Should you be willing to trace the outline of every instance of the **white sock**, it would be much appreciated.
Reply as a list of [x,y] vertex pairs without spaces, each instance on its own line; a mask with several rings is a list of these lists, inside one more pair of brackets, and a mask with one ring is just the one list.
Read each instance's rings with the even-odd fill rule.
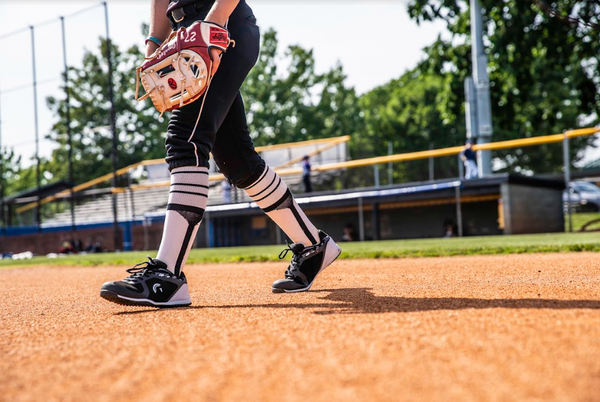
[[307,246],[319,243],[320,239],[318,230],[310,221],[302,210],[297,204],[288,188],[279,175],[278,175],[266,165],[265,169],[257,181],[244,189],[252,199],[286,234],[294,243],[301,243]]
[[193,244],[207,204],[208,186],[208,169],[203,167],[186,167],[174,168],[171,172],[171,184],[166,216],[161,243],[156,258],[166,263],[168,269],[178,275],[183,267]]

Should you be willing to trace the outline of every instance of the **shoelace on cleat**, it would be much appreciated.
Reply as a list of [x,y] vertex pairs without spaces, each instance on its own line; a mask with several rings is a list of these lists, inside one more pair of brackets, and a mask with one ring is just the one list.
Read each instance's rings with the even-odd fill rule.
[[292,279],[296,278],[296,274],[299,270],[299,261],[302,256],[308,252],[313,250],[316,246],[311,246],[305,247],[302,251],[298,252],[294,252],[290,244],[287,244],[287,248],[281,251],[279,255],[279,259],[284,259],[290,251],[293,253],[292,259],[289,266],[284,273],[284,277],[287,279]]
[[156,265],[155,260],[148,256],[149,261],[145,261],[137,264],[133,267],[125,271],[131,274],[126,280],[138,280],[145,276],[150,276],[150,274],[160,269]]
[[286,244],[287,248],[286,248],[280,252],[279,257],[279,259],[284,259],[287,255],[291,250],[295,257],[295,254],[290,245],[291,244]]

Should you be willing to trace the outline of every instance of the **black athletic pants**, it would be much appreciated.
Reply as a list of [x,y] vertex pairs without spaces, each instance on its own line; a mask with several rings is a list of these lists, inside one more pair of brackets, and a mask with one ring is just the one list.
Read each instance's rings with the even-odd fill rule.
[[[209,156],[211,152],[221,172],[237,187],[244,188],[256,181],[264,169],[264,162],[254,149],[247,125],[244,104],[239,90],[246,77],[256,62],[259,54],[260,35],[253,12],[244,0],[240,2],[230,17],[227,28],[230,32],[230,37],[236,42],[235,47],[230,47],[223,56],[219,67],[206,94],[206,101],[197,127],[192,136],[192,131],[196,122],[203,98],[198,99],[193,103],[173,111],[170,118],[166,142],[167,160],[170,169],[185,166],[209,166]],[[195,21],[204,19],[212,4],[212,0],[203,4],[185,8],[186,18],[174,27],[189,26]]]

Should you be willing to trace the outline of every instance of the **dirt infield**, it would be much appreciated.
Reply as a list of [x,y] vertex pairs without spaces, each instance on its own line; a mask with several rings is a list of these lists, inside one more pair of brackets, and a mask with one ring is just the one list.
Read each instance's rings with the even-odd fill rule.
[[102,282],[124,277],[124,268],[31,268],[0,271],[3,294],[0,312],[0,372],[0,401],[429,401],[454,400],[467,401],[600,401],[600,255],[588,253],[421,259],[339,261],[322,275],[312,291],[302,294],[270,294],[270,283],[281,275],[285,263],[211,265],[187,267],[193,302],[190,308],[163,310],[127,307],[107,303],[97,295]]

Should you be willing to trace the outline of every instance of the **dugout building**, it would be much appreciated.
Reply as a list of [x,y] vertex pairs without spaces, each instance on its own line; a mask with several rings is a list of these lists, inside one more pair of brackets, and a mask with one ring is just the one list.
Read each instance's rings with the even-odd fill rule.
[[[444,237],[450,228],[454,236],[478,236],[508,234],[563,232],[565,228],[562,197],[564,185],[561,181],[507,174],[469,181],[447,180],[303,194],[300,189],[301,180],[297,177],[287,177],[286,181],[295,192],[298,202],[317,226],[327,232],[337,241],[342,241],[345,234],[354,241]],[[223,203],[223,189],[216,185],[211,188],[212,193],[203,224],[196,240],[196,247],[216,247],[279,244],[285,244],[285,236],[277,227],[242,191],[234,189],[230,203]],[[119,223],[122,244],[117,244],[117,249],[132,250],[156,249],[160,242],[168,193],[167,189],[162,187],[117,194]],[[0,237],[0,253],[32,251],[37,254],[56,252],[63,241],[72,237],[71,226],[65,216],[59,215],[42,225],[41,231],[32,226],[7,227]],[[105,194],[76,206],[76,235],[83,243],[98,242],[107,250],[114,250],[111,194]]]

